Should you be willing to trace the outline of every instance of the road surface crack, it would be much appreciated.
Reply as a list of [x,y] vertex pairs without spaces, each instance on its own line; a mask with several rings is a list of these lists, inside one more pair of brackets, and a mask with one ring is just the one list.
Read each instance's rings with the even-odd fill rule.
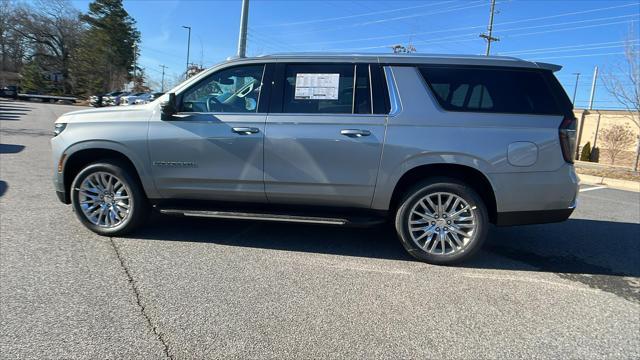
[[167,358],[172,360],[175,358],[171,355],[168,344],[164,338],[163,334],[161,333],[153,323],[150,317],[146,312],[145,307],[142,303],[141,296],[139,290],[136,285],[136,283],[124,261],[119,249],[114,240],[113,237],[110,237],[110,241],[121,266],[125,273],[128,279],[128,281],[134,293],[137,305],[139,308],[142,315],[145,319],[149,328],[150,328],[158,340],[162,344],[164,353]]

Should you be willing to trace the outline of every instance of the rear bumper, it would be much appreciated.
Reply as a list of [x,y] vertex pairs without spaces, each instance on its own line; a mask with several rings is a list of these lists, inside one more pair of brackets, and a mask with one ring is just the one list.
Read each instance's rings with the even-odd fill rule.
[[568,209],[534,211],[526,211],[508,212],[498,213],[496,219],[496,226],[511,226],[520,225],[539,224],[559,222],[567,220],[575,209],[573,208],[568,208]]
[[572,165],[566,164],[556,171],[542,172],[524,172],[489,174],[490,180],[494,188],[498,215],[501,214],[520,213],[524,214],[528,213],[535,214],[547,212],[562,212],[575,207],[579,186],[579,180]]

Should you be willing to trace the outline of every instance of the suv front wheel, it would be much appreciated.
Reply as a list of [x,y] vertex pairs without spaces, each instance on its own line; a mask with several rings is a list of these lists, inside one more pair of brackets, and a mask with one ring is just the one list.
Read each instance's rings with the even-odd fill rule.
[[418,184],[406,193],[396,213],[395,226],[404,248],[415,258],[433,264],[452,264],[466,260],[479,250],[486,237],[488,222],[488,216],[486,208],[480,196],[470,187],[455,179],[443,178],[434,178]]
[[78,173],[71,186],[71,200],[76,215],[85,226],[97,234],[108,236],[119,236],[131,232],[145,220],[149,211],[148,202],[141,186],[135,177],[131,173],[128,166],[117,160],[106,160],[101,162],[88,165]]

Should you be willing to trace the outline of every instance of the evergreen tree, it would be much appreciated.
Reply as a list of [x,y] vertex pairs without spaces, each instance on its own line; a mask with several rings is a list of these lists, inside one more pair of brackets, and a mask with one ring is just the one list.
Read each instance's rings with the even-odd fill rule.
[[96,0],[90,3],[88,13],[80,17],[87,24],[88,28],[75,55],[76,64],[76,81],[83,84],[83,92],[87,94],[95,92],[104,92],[121,89],[124,84],[132,80],[132,74],[137,47],[133,46],[140,41],[140,34],[136,27],[136,22],[127,12],[123,6],[122,0]]
[[43,72],[42,68],[36,58],[22,67],[21,76],[22,74],[21,85],[22,91],[27,92],[47,92],[50,85],[50,83]]

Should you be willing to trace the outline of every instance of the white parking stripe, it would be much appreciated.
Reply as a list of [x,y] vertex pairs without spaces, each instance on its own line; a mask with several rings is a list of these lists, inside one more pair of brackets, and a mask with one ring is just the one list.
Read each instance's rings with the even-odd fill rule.
[[595,186],[597,187],[593,187],[584,189],[580,189],[579,192],[584,192],[593,190],[597,190],[607,188],[606,186]]

